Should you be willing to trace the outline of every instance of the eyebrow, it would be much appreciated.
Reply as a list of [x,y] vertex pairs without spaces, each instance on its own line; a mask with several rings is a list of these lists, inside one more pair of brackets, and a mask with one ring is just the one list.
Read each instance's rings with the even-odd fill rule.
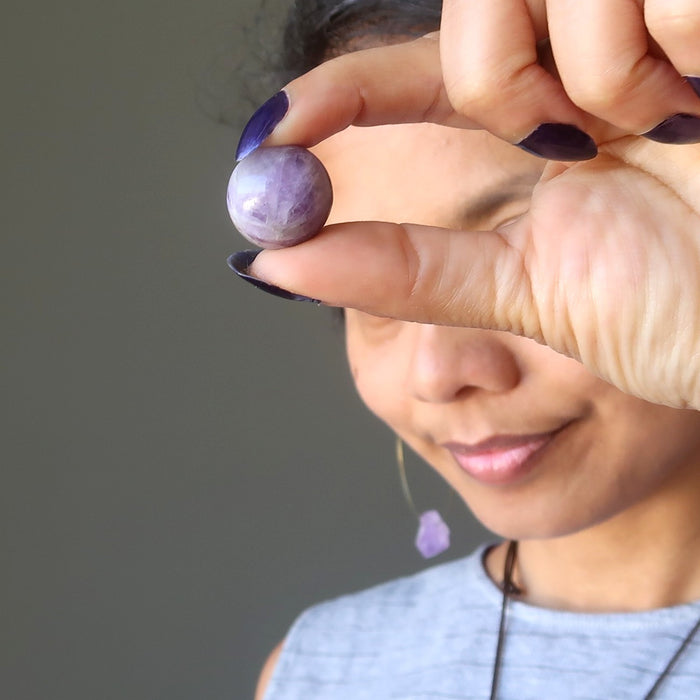
[[519,199],[531,193],[532,189],[540,177],[540,173],[530,171],[510,176],[483,191],[476,199],[468,203],[459,213],[460,222],[480,221],[492,215],[509,202]]

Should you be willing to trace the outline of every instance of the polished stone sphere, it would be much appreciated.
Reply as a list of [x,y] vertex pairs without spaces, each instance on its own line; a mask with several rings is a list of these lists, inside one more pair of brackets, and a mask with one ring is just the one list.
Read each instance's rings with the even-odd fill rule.
[[329,214],[332,202],[332,190],[329,177],[322,163],[308,150],[297,146],[259,147],[240,161],[232,173],[227,189],[227,204],[230,216],[237,230],[249,241],[264,248],[280,248],[295,245],[316,235],[322,228]]

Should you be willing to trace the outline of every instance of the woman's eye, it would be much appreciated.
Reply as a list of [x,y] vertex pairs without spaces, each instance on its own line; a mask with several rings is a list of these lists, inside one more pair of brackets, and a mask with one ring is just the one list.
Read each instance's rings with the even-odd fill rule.
[[516,216],[510,217],[500,222],[495,226],[492,228],[497,229],[503,228],[513,223],[519,219],[521,215]]
[[496,218],[493,226],[493,230],[502,228],[507,226],[515,222],[524,216],[530,210],[527,208],[520,208],[516,211],[512,212],[505,216],[500,216]]

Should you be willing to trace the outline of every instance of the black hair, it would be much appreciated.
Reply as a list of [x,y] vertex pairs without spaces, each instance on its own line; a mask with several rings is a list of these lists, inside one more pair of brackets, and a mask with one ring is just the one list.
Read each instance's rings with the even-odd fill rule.
[[216,40],[211,59],[197,82],[197,100],[203,111],[216,121],[230,125],[239,131],[253,110],[288,82],[333,57],[360,49],[405,41],[439,29],[442,0],[290,0],[260,0],[259,7],[253,18],[244,18],[230,26],[222,28],[226,38]]
[[330,58],[373,45],[395,43],[420,36],[439,28],[441,13],[441,0],[296,0],[290,8],[284,30],[280,58],[280,66],[284,82],[288,82]]

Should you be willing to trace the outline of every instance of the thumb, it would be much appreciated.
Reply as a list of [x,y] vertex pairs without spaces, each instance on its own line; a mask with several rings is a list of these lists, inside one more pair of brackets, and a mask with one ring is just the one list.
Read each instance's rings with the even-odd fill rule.
[[354,308],[374,315],[424,323],[503,330],[541,340],[542,334],[525,262],[527,255],[513,241],[526,240],[525,236],[510,236],[511,228],[525,223],[510,224],[508,237],[497,231],[454,231],[412,224],[363,222],[338,224],[326,227],[317,237],[294,247],[261,251],[249,269],[249,273],[269,284],[319,300],[328,305]]

